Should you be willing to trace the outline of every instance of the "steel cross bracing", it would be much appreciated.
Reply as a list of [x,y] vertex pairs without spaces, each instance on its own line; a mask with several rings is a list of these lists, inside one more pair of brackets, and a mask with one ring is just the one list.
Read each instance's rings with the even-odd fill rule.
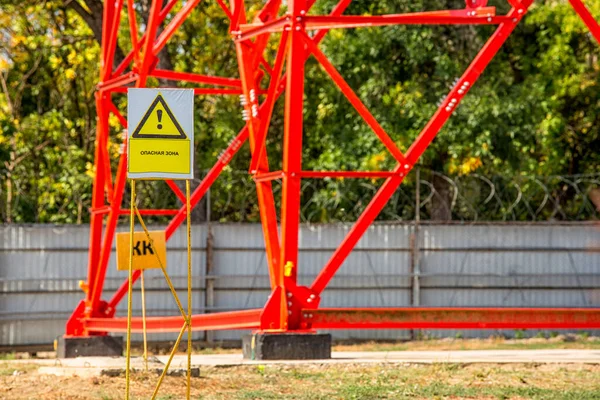
[[[311,15],[310,10],[316,0],[288,0],[285,8],[281,0],[267,0],[251,22],[247,20],[245,0],[216,0],[229,22],[239,64],[239,79],[157,69],[159,53],[201,0],[187,0],[165,25],[166,18],[177,4],[177,0],[152,0],[144,35],[139,38],[136,23],[136,8],[133,0],[105,1],[104,9],[100,80],[96,96],[98,118],[87,282],[81,285],[86,294],[67,323],[66,336],[83,336],[126,331],[126,318],[115,318],[115,309],[127,291],[127,280],[106,301],[101,298],[118,217],[129,212],[121,208],[126,178],[125,150],[121,153],[114,180],[107,148],[109,137],[108,116],[115,115],[125,129],[126,121],[112,99],[132,87],[146,87],[148,77],[191,82],[204,85],[195,89],[196,95],[240,95],[246,125],[230,143],[192,194],[191,205],[195,206],[246,140],[250,141],[251,157],[250,171],[255,181],[266,249],[272,293],[264,308],[193,316],[193,327],[198,330],[251,329],[278,331],[310,331],[314,329],[425,328],[600,328],[600,309],[463,308],[319,309],[321,294],[361,237],[528,11],[534,0],[507,0],[511,7],[506,15],[496,15],[496,7],[487,7],[487,0],[468,0],[465,9],[373,16],[343,15],[352,0],[340,0],[328,15]],[[494,25],[496,29],[407,151],[403,153],[319,47],[329,29],[370,27],[399,24]],[[391,171],[303,171],[302,165],[304,67],[308,57],[314,57],[396,160],[396,167]],[[382,178],[384,183],[309,288],[297,285],[299,219],[301,180],[325,177]],[[285,93],[285,114],[282,170],[270,172],[265,142],[276,100]],[[118,66],[113,65],[121,17],[127,12],[129,22],[128,36],[133,48]],[[141,215],[169,215],[173,218],[166,228],[167,240],[186,218],[185,207],[183,203],[180,209],[140,209]],[[148,317],[148,332],[178,331],[182,323],[181,317]],[[599,43],[600,27],[581,0],[568,0]],[[275,178],[282,180],[281,232],[279,236],[275,203],[271,183]],[[274,62],[268,63],[265,53],[269,40],[278,40],[279,44]],[[184,195],[171,180],[166,182],[178,198],[183,201]],[[141,318],[133,318],[133,331],[141,331]],[[265,71],[269,77],[268,86],[260,86]],[[134,281],[140,277],[138,270],[133,276]]]

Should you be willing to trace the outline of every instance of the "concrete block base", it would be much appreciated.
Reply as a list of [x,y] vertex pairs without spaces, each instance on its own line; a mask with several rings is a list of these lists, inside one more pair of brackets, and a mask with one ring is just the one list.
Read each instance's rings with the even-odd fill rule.
[[331,358],[331,334],[306,334],[284,333],[255,333],[243,337],[243,355],[244,359],[253,360],[298,360],[327,359]]
[[57,358],[68,358],[96,356],[122,356],[123,352],[123,338],[115,336],[92,336],[88,337],[70,337],[68,338],[62,337],[58,339],[57,350]]

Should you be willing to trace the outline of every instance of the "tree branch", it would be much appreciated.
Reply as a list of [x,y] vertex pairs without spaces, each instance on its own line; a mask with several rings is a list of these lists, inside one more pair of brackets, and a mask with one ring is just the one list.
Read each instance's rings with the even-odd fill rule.
[[[95,40],[102,46],[103,8],[103,3],[99,0],[85,0],[86,5],[90,11],[86,10],[77,0],[68,0],[64,2],[64,6],[73,10],[79,15],[93,32]],[[124,53],[117,43],[115,50],[114,66],[119,65],[124,58]]]

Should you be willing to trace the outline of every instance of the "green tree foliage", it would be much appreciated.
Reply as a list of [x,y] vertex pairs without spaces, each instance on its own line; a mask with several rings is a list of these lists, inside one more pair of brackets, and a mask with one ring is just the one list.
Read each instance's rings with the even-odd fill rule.
[[[25,0],[18,2],[0,0],[0,221],[81,223],[87,220],[93,173],[93,148],[95,136],[95,84],[97,80],[101,16],[101,0],[42,1]],[[475,174],[507,176],[599,173],[600,149],[600,48],[566,0],[538,0],[420,161],[425,168],[451,176],[466,177]],[[438,103],[493,32],[493,27],[394,26],[331,31],[320,47],[404,152],[435,111]],[[393,168],[394,160],[313,58],[306,65],[304,168],[310,170],[380,170]],[[161,54],[161,67],[222,76],[237,76],[237,59],[228,32],[228,22],[216,2],[201,2]],[[196,98],[196,148],[199,172],[210,167],[219,153],[243,125],[236,97],[207,97]],[[310,221],[324,221],[357,215],[365,205],[362,201],[375,191],[379,182],[332,179],[305,186],[303,216]],[[219,220],[258,220],[252,184],[226,178],[218,180],[213,191],[213,208]],[[354,0],[345,14],[372,15],[464,7],[464,0],[369,1]],[[283,126],[283,101],[278,101],[267,145],[274,160],[280,158]],[[447,206],[450,194],[447,182],[431,178],[439,194],[432,203],[431,216],[437,219],[452,218]],[[148,183],[144,191],[148,205],[175,206],[175,198],[164,195],[168,189],[160,183]],[[245,146],[224,173],[230,177],[247,168],[250,154]],[[328,13],[337,2],[333,0],[318,0],[315,13]],[[117,158],[120,128],[115,119],[111,155]],[[403,215],[404,199],[389,206],[383,214]],[[131,48],[126,35],[120,36],[117,61]],[[587,0],[587,7],[600,20],[600,2]],[[508,10],[505,0],[489,0],[502,13]],[[506,210],[488,210],[487,219],[500,218]],[[412,174],[404,186],[410,191],[416,183]],[[475,187],[469,197],[488,196]],[[141,11],[147,10],[148,0],[136,2]],[[125,111],[125,98],[116,99],[118,107]],[[121,24],[125,34],[128,20],[124,12]],[[566,199],[577,197],[577,193],[567,193]],[[280,168],[276,160],[270,168]]]
[[2,88],[0,99],[0,170],[2,178],[0,217],[7,222],[55,222],[80,223],[87,218],[86,208],[89,204],[95,128],[94,96],[99,47],[90,30],[75,13],[67,11],[59,2],[11,2],[2,2],[0,10],[0,81]]

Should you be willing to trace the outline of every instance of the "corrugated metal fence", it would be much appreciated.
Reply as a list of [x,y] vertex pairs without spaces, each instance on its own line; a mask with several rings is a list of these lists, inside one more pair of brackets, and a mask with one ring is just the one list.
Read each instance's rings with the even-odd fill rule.
[[[324,293],[321,304],[325,307],[380,306],[529,306],[600,307],[600,227],[585,223],[569,224],[421,224],[376,224],[370,228]],[[50,343],[64,332],[65,321],[83,295],[78,283],[87,275],[88,226],[0,226],[0,345],[10,345]],[[194,309],[196,313],[262,307],[270,292],[260,224],[214,224],[193,226]],[[299,283],[309,285],[349,229],[350,225],[305,225],[300,229]],[[160,271],[148,271],[146,276],[148,315],[177,315],[177,310]],[[186,240],[181,229],[168,243],[168,271],[185,301]],[[378,339],[406,338],[407,331],[334,331],[335,338]],[[109,297],[126,276],[126,272],[117,272],[113,253],[106,278],[105,297]],[[210,333],[196,332],[195,339],[231,340],[239,339],[242,331]],[[171,340],[173,335],[151,335],[150,340]],[[134,303],[134,314],[141,315],[138,291]],[[490,335],[489,331],[469,331],[464,336]],[[117,311],[125,316],[126,305],[124,300]],[[451,331],[443,331],[439,335],[456,335]]]

